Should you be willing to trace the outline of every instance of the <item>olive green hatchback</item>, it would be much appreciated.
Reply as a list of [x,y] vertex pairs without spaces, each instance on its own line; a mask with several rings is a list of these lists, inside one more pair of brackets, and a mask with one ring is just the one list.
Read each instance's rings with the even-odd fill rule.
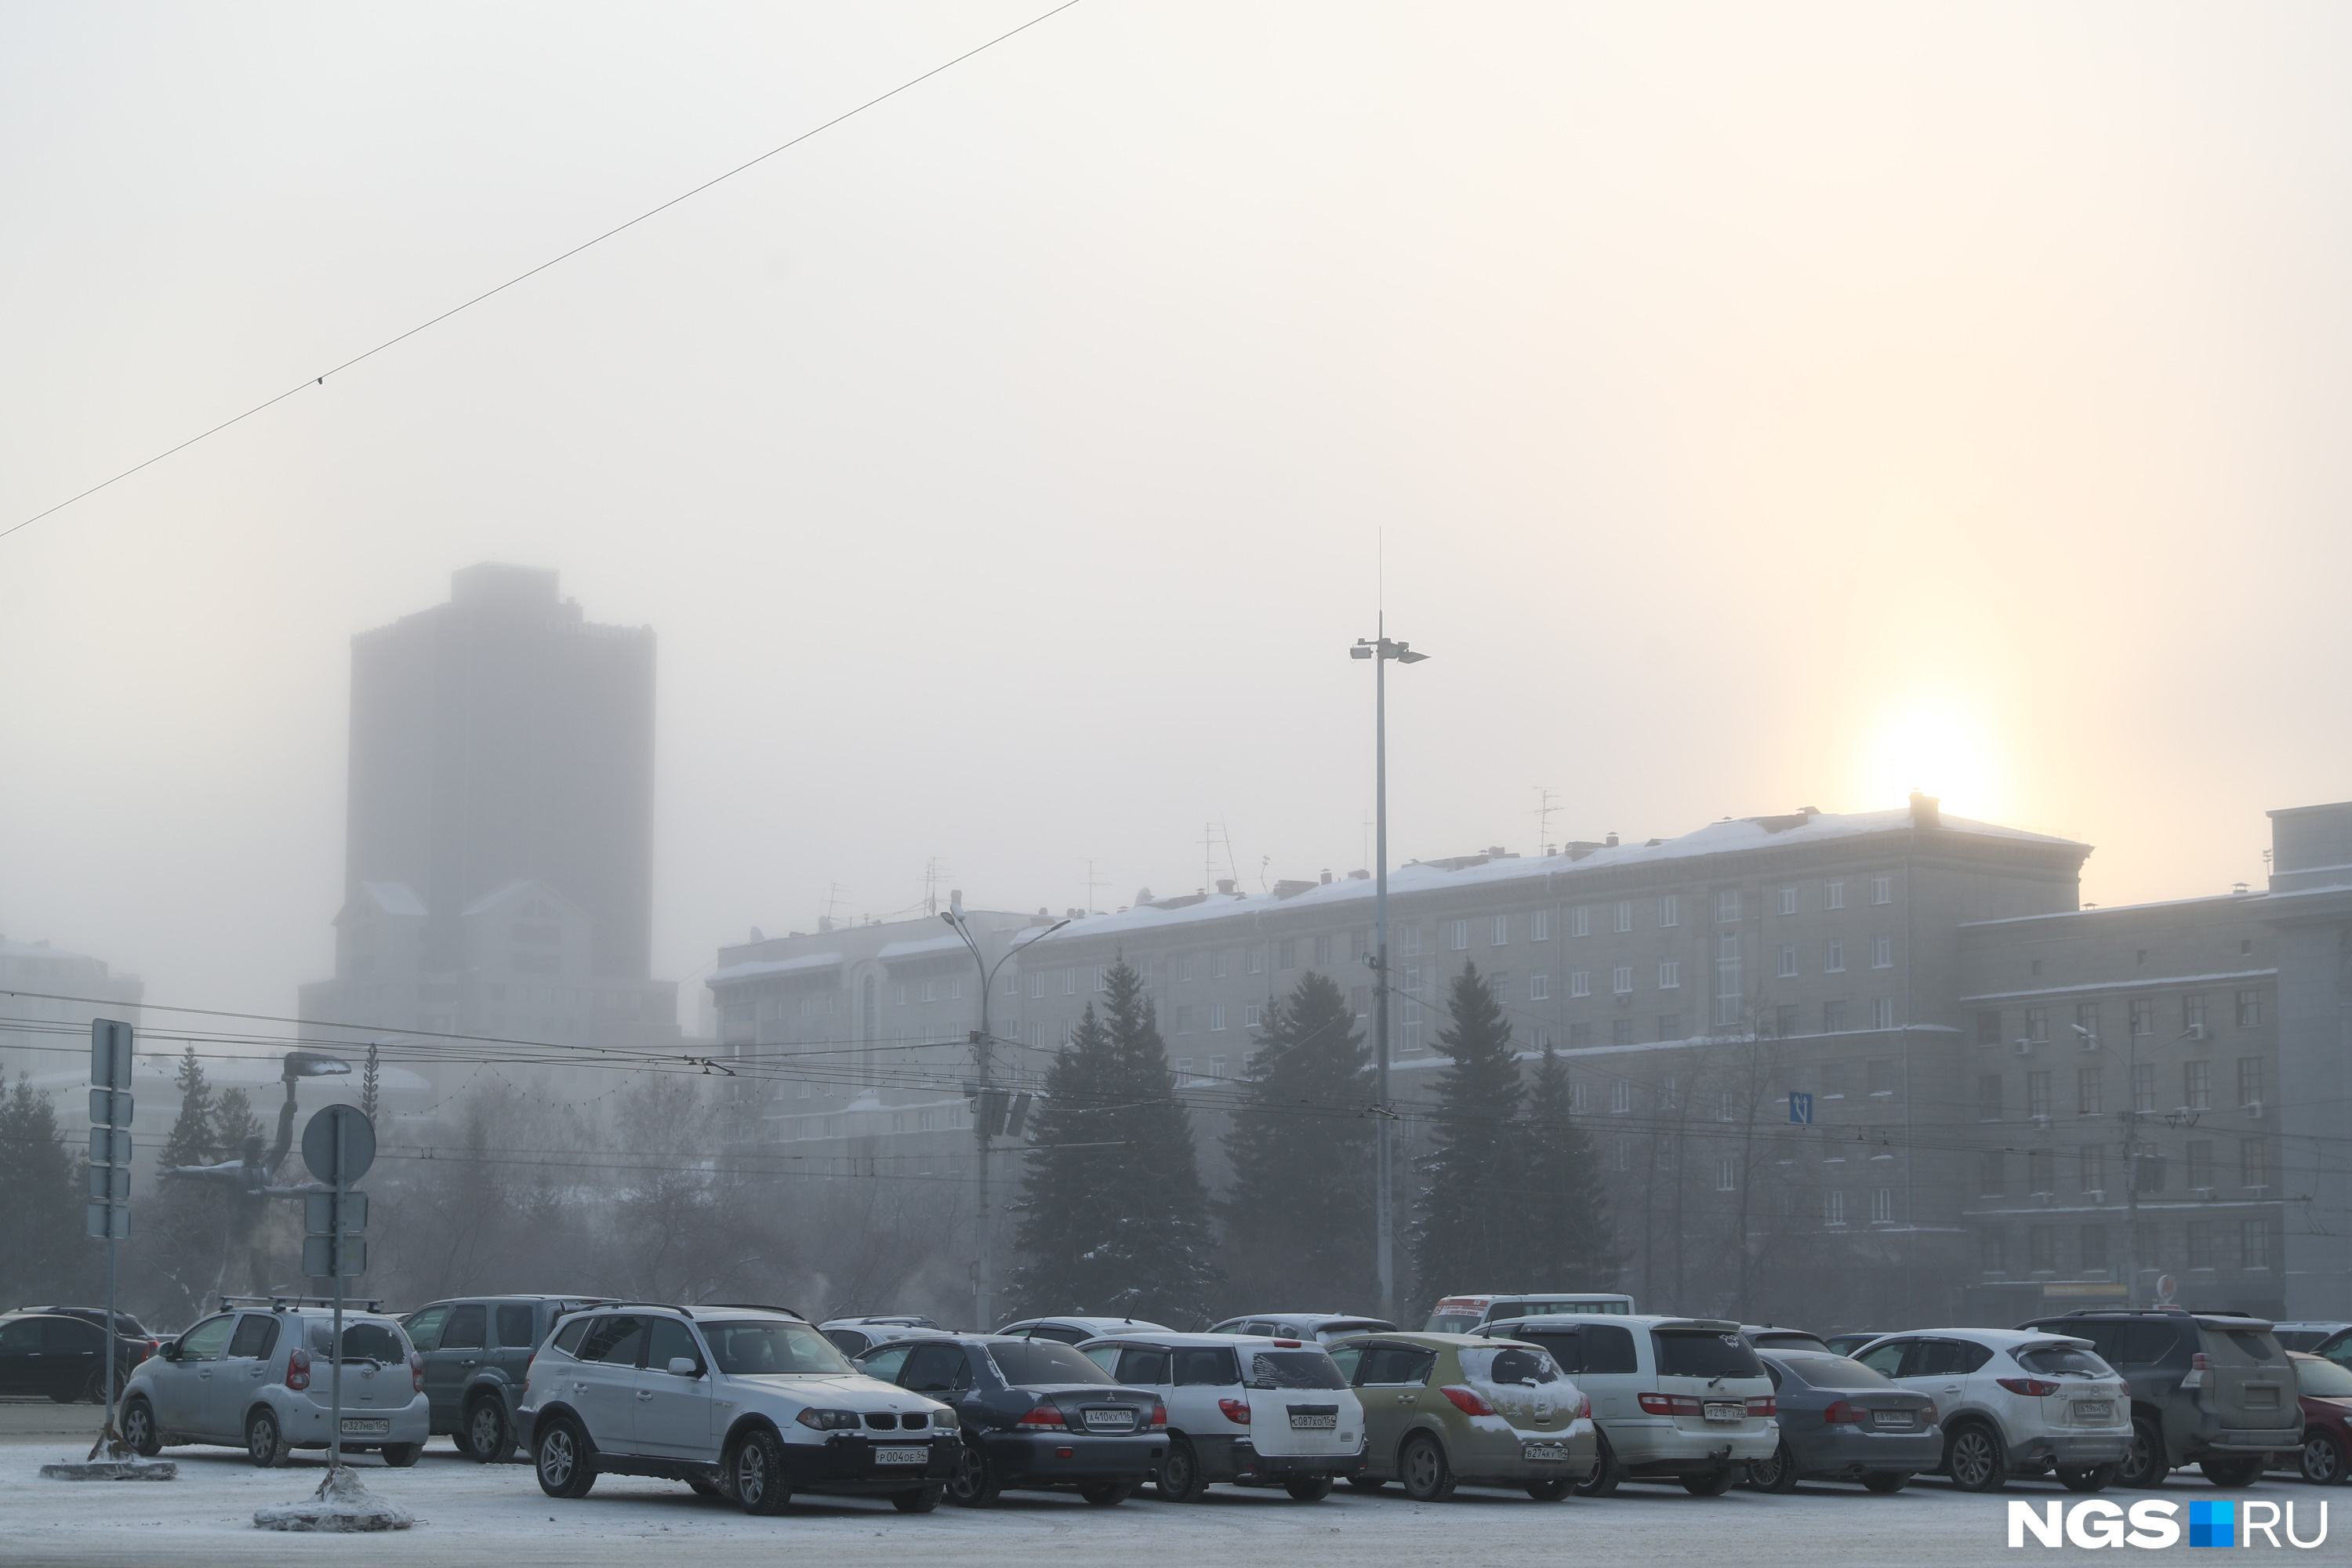
[[1522,1489],[1538,1500],[1559,1500],[1594,1469],[1598,1447],[1589,1403],[1543,1349],[1525,1342],[1449,1333],[1384,1332],[1352,1335],[1329,1342],[1325,1348],[1349,1381],[1363,1408],[1367,1437],[1363,1470],[1348,1484],[1368,1493],[1395,1480],[1416,1501],[1444,1500],[1461,1484]]

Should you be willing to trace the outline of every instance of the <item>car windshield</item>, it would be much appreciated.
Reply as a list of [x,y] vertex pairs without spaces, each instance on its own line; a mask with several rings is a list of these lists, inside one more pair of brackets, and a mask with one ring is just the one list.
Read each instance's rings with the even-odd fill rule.
[[2084,1348],[2053,1343],[2022,1347],[2013,1352],[2013,1359],[2026,1371],[2046,1376],[2108,1377],[2113,1375],[2113,1370],[2096,1354]]
[[1763,1369],[1743,1338],[1736,1332],[1698,1330],[1660,1330],[1653,1331],[1660,1375],[1705,1377],[1763,1377]]
[[[384,1365],[404,1362],[409,1352],[400,1331],[393,1324],[346,1321],[343,1331],[341,1359],[347,1362],[363,1360]],[[312,1354],[324,1357],[329,1352],[333,1332],[330,1319],[312,1319],[307,1323],[306,1344]]]
[[1032,1339],[991,1342],[989,1352],[1004,1381],[1013,1387],[1030,1387],[1060,1384],[1112,1384],[1116,1380],[1094,1362],[1067,1344],[1052,1340]]
[[700,1324],[719,1372],[732,1375],[843,1375],[855,1370],[821,1333],[805,1324],[751,1321],[719,1321]]
[[1846,1357],[1823,1353],[1780,1353],[1780,1362],[1811,1387],[1836,1390],[1879,1388],[1892,1386],[1890,1380],[1864,1364]]
[[1319,1350],[1286,1350],[1256,1351],[1249,1352],[1246,1386],[1255,1389],[1338,1389],[1349,1386],[1329,1355]]

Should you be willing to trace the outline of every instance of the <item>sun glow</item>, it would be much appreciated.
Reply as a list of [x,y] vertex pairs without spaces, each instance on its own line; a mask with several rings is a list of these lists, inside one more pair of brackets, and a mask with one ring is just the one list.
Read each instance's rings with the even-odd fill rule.
[[1884,717],[1859,759],[1859,794],[1880,809],[1898,804],[1916,789],[1940,799],[1945,810],[1980,819],[1998,820],[2011,805],[1997,754],[1981,723],[1962,704],[1916,699]]

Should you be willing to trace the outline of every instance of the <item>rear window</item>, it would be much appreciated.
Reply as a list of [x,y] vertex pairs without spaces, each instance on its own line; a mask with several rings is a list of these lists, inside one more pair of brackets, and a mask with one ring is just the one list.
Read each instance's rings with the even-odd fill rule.
[[1824,1353],[1787,1353],[1778,1358],[1782,1365],[1791,1370],[1803,1383],[1811,1387],[1834,1390],[1869,1389],[1891,1386],[1891,1381],[1871,1368],[1851,1358]]
[[1255,1389],[1334,1390],[1349,1386],[1328,1354],[1319,1351],[1297,1349],[1250,1352],[1247,1386]]
[[2276,1361],[2282,1353],[2276,1342],[2267,1331],[2200,1325],[2202,1346],[2212,1360],[2225,1365],[2262,1364]]
[[1741,1335],[1735,1332],[1680,1330],[1653,1330],[1659,1375],[1713,1378],[1722,1376],[1763,1377],[1763,1368]]
[[2045,1376],[2071,1375],[2088,1377],[2106,1377],[2114,1374],[2111,1367],[2089,1349],[2060,1344],[2042,1344],[2020,1348],[2013,1352],[2013,1358],[2025,1371]]
[[1752,1336],[1757,1348],[1796,1352],[1832,1353],[1830,1345],[1816,1337],[1807,1334],[1780,1331],[1768,1331]]
[[1116,1381],[1095,1363],[1068,1345],[1050,1339],[1034,1339],[991,1343],[989,1352],[1004,1380],[1011,1386],[1023,1387],[1068,1384],[1110,1385]]
[[[341,1359],[345,1361],[369,1360],[383,1365],[404,1363],[410,1352],[404,1335],[394,1323],[346,1321],[343,1331]],[[332,1342],[332,1328],[330,1319],[312,1319],[307,1324],[306,1341],[312,1354],[325,1356]]]
[[1458,1355],[1466,1378],[1474,1384],[1520,1385],[1539,1385],[1561,1382],[1561,1373],[1550,1356],[1542,1351],[1507,1345],[1489,1350],[1463,1350]]

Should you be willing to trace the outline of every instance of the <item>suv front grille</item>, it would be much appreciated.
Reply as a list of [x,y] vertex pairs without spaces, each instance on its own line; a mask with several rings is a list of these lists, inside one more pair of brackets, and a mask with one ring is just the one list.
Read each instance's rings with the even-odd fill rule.
[[880,1430],[895,1429],[898,1425],[898,1417],[893,1413],[869,1413],[866,1416],[866,1425],[871,1428]]
[[901,1426],[909,1430],[926,1427],[929,1424],[928,1413],[915,1412],[904,1415],[901,1418]]

